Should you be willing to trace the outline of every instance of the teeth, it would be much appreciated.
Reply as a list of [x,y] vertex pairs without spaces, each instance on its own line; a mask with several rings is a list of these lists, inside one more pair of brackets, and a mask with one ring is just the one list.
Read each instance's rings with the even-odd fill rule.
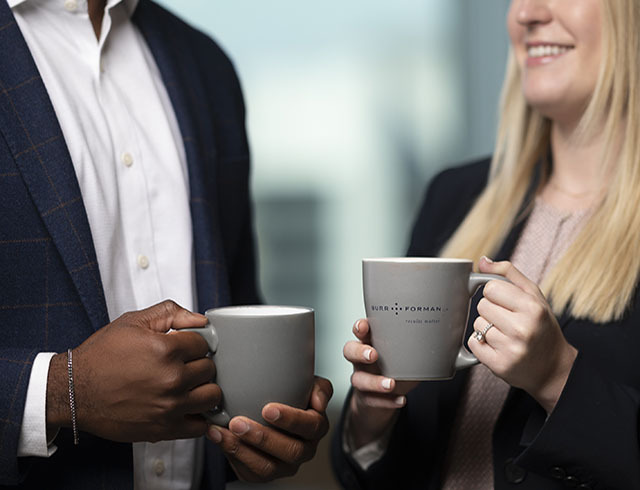
[[554,45],[539,45],[537,46],[533,46],[528,48],[528,56],[532,58],[551,56],[557,56],[566,52],[570,49],[569,47]]

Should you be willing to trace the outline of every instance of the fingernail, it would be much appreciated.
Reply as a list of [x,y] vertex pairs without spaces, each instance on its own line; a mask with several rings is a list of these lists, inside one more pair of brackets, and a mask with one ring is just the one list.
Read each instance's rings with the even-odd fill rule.
[[277,408],[273,407],[269,407],[265,409],[264,414],[265,419],[269,420],[269,421],[273,422],[277,421],[280,417],[280,412]]
[[480,257],[486,261],[486,262],[491,264],[495,262],[494,261],[488,257],[486,256],[484,256]]
[[360,331],[359,325],[360,321],[361,320],[358,320],[354,325],[354,329],[358,334]]
[[230,428],[233,433],[239,436],[243,435],[249,431],[249,425],[244,422],[240,420],[236,421],[233,421],[235,422],[231,425],[230,423]]
[[221,442],[222,440],[222,435],[214,426],[210,426],[208,430],[208,435],[211,441],[217,444]]
[[390,378],[386,378],[382,380],[382,387],[387,390],[391,388],[391,380]]
[[399,396],[395,399],[395,403],[399,406],[404,406],[406,402],[406,397],[404,396]]
[[373,349],[369,348],[364,351],[364,357],[365,357],[367,361],[368,359],[370,362],[371,358],[372,350]]

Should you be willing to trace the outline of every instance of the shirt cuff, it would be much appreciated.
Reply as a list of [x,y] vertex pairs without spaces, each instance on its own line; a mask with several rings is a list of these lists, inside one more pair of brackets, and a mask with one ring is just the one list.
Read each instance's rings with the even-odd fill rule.
[[355,450],[353,449],[355,445],[350,430],[350,418],[347,412],[344,421],[344,426],[342,440],[343,451],[353,459],[360,467],[363,471],[367,471],[368,468],[378,461],[385,455],[389,442],[397,417],[397,412],[389,425],[380,437]]
[[51,360],[56,353],[41,352],[35,358],[32,366],[25,404],[17,452],[18,457],[30,456],[49,457],[57,450],[56,446],[47,442],[46,414],[46,399],[48,372]]

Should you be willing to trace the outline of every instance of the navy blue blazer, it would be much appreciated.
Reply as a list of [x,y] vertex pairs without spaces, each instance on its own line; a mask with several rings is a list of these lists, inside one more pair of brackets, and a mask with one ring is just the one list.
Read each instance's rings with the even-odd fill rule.
[[[541,406],[523,390],[511,389],[500,414],[493,435],[494,489],[553,490],[562,488],[640,490],[640,365],[637,354],[640,343],[640,297],[636,297],[623,319],[605,324],[598,324],[564,314],[558,320],[568,341],[578,349],[579,353],[559,401],[548,419]],[[443,464],[458,404],[467,380],[468,371],[460,371],[452,380],[424,382],[411,392],[394,428],[386,455],[365,472],[341,449],[342,419],[335,433],[332,448],[333,468],[342,485],[349,489],[385,489],[392,488],[438,490],[441,486]],[[444,171],[431,182],[415,224],[408,256],[436,256],[466,215],[487,182],[489,159]],[[510,257],[526,220],[520,220],[513,228],[495,258],[502,261]],[[469,338],[476,314],[471,314],[465,338]],[[472,311],[481,295],[477,293]]]
[[[103,289],[84,205],[69,153],[50,100],[28,48],[6,2],[0,2],[0,486],[17,486],[21,488],[124,489],[133,487],[131,445],[111,442],[82,433],[80,446],[74,447],[68,430],[62,430],[56,441],[57,451],[51,458],[17,458],[17,447],[31,365],[38,351],[62,351],[76,346],[109,321]],[[249,153],[244,124],[244,107],[240,86],[231,62],[213,41],[149,0],[141,0],[132,18],[153,52],[176,114],[186,152],[190,185],[190,205],[194,234],[198,306],[201,311],[218,305],[257,303],[249,187]],[[203,489],[221,489],[231,473],[219,448],[207,441]]]

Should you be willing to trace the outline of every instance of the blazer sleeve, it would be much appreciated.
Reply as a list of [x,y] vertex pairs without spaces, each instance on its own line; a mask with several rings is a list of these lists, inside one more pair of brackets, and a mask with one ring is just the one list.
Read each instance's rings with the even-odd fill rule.
[[533,438],[518,460],[518,464],[534,472],[568,484],[583,485],[583,488],[602,489],[640,489],[640,461],[639,440],[640,392],[637,388],[611,381],[589,362],[588,356],[579,354],[575,362],[569,379],[556,407],[547,420],[532,416],[523,436]]

